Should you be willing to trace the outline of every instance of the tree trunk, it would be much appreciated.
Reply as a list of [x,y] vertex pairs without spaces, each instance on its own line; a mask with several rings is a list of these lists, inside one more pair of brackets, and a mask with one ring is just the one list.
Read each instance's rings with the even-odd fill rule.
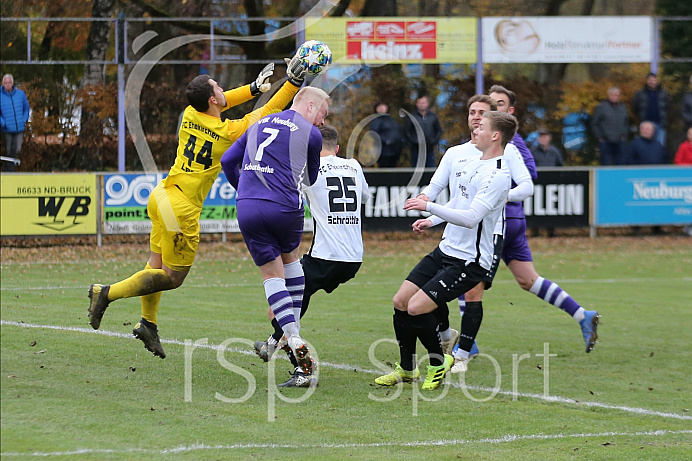
[[359,16],[371,17],[369,16],[398,16],[398,11],[397,4],[396,0],[366,0],[363,8]]
[[[569,63],[557,63],[555,64],[544,64],[544,72],[539,79],[541,84],[549,85],[551,87],[558,85],[564,78],[568,64]],[[559,10],[561,6],[566,0],[550,0],[546,6],[545,16],[559,16]],[[586,0],[587,4],[590,1],[593,5],[593,0],[587,0]],[[549,101],[552,103],[555,101]]]
[[330,16],[337,17],[343,16],[347,10],[350,4],[350,0],[340,0],[334,9],[330,12]]
[[[93,169],[101,167],[103,162],[101,156],[101,140],[103,136],[103,126],[93,109],[82,103],[82,109],[80,125],[80,136],[78,143],[82,148],[77,156],[70,159],[68,168]],[[111,23],[102,21],[93,21],[90,25],[90,29],[86,47],[86,61],[104,61],[107,55],[109,34]],[[105,64],[90,63],[85,66],[84,77],[82,83],[82,87],[92,87],[104,84]],[[114,8],[115,0],[93,0],[91,18],[111,18]]]
[[[436,2],[423,0],[418,0],[417,9],[418,15],[422,17],[432,17],[439,16],[439,10],[440,2]],[[439,64],[425,64],[423,67],[424,74],[436,80],[440,78],[440,68]],[[423,93],[427,93],[427,90],[423,87],[420,92]]]
[[[266,58],[266,54],[265,41],[240,42],[240,44],[244,50],[248,59],[262,59]],[[264,16],[263,0],[244,0],[245,10],[249,18]],[[264,64],[247,64],[245,67],[245,83],[249,83],[253,81],[264,66]],[[250,36],[264,34],[265,30],[265,23],[262,21],[248,21],[249,30]]]
[[[86,61],[102,61],[106,59],[110,29],[111,24],[109,22],[95,21],[91,23],[89,35],[87,40],[86,57]],[[90,64],[86,65],[83,83],[84,86],[102,84],[103,80],[105,64]],[[115,4],[114,0],[94,0],[92,8],[92,18],[111,18]]]
[[[402,106],[406,90],[402,67],[400,64],[386,64],[388,65],[371,68],[372,82],[372,92],[377,95],[379,100],[385,101],[390,106],[390,110],[394,113]],[[396,0],[366,0],[360,16],[373,17],[398,17],[398,6]]]
[[418,5],[417,12],[419,16],[438,16],[439,12],[439,2],[427,0],[418,0]]

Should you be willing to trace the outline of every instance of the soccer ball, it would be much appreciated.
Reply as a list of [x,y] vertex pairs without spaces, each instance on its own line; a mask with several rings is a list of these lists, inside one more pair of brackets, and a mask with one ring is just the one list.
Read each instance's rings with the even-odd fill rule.
[[308,74],[315,76],[327,70],[327,68],[332,64],[332,54],[327,45],[320,41],[314,40],[309,40],[301,45],[296,55],[299,57],[304,68],[306,68]]

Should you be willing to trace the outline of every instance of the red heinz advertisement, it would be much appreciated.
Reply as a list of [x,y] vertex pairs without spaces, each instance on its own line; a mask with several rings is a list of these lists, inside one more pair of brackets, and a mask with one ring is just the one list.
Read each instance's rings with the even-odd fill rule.
[[476,49],[477,23],[475,18],[409,18],[372,17],[368,18],[306,18],[306,39],[322,40],[331,48],[335,64],[348,64],[366,62],[432,63],[473,63],[476,59]]
[[436,58],[436,44],[428,42],[390,41],[358,41],[348,42],[347,54],[349,59],[358,60],[379,60],[410,61],[430,60]]
[[405,61],[436,60],[437,56],[437,47],[436,38],[437,24],[433,21],[349,21],[346,28],[347,48],[347,58],[354,60],[382,60]]

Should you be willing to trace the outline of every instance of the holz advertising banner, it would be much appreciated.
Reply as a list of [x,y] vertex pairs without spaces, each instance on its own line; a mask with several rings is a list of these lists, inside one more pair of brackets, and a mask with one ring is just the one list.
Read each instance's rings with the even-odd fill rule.
[[482,57],[484,63],[621,63],[650,62],[652,57],[653,29],[653,18],[640,16],[600,17],[487,17],[482,19]]

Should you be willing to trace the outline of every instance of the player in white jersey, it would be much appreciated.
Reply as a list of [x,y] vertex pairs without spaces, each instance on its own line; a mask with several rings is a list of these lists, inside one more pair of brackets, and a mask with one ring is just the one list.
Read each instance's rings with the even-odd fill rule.
[[[476,95],[468,100],[468,123],[472,138],[470,142],[448,149],[444,156],[429,185],[424,188],[419,196],[425,200],[435,200],[441,191],[449,185],[452,195],[458,190],[459,173],[467,160],[480,157],[482,153],[476,146],[474,131],[478,127],[484,112],[497,109],[495,101],[487,95]],[[533,194],[533,184],[531,176],[517,148],[509,142],[504,148],[504,156],[515,187],[509,190],[508,201],[522,200]],[[464,307],[469,303],[481,303],[484,290],[490,289],[500,261],[503,243],[504,219],[497,221],[494,233],[494,253],[492,267],[487,273],[484,281],[466,293]],[[449,309],[445,305],[434,311],[440,323],[440,335],[444,352],[450,355],[459,338],[459,332],[449,326]],[[455,354],[455,365],[451,371],[456,372],[465,371],[468,360],[479,353],[475,341],[469,351],[457,350]],[[435,216],[430,216],[433,226],[443,221]],[[460,297],[460,304],[465,297]]]
[[[311,296],[320,290],[330,293],[356,275],[362,263],[363,247],[361,228],[361,205],[369,199],[369,189],[360,165],[356,159],[346,159],[336,156],[339,150],[337,130],[325,124],[319,128],[322,135],[322,147],[318,177],[314,184],[302,189],[308,200],[314,224],[313,242],[308,252],[300,259],[305,276],[305,287],[302,296],[302,309],[300,315],[301,319],[308,308]],[[254,350],[266,362],[284,334],[270,309],[269,316],[276,331],[265,341],[256,341]],[[294,363],[295,371],[292,378],[279,387],[307,387],[318,385],[315,374],[307,375]],[[295,359],[289,348],[286,352],[293,363]]]
[[[445,206],[418,198],[408,199],[403,209],[427,211],[447,221],[442,241],[436,249],[421,260],[408,276],[393,299],[394,309],[394,327],[400,351],[401,360],[392,372],[374,379],[377,384],[391,386],[403,381],[411,381],[421,375],[413,361],[418,337],[427,350],[430,360],[425,381],[421,388],[425,390],[436,389],[454,362],[452,356],[443,353],[438,330],[438,321],[433,312],[440,306],[468,291],[484,280],[485,274],[491,267],[494,252],[493,233],[496,223],[501,217],[511,183],[510,174],[503,157],[504,147],[516,132],[517,122],[513,116],[497,112],[486,112],[476,131],[477,146],[484,153],[481,157],[467,161],[459,173],[458,190],[451,194],[453,198]],[[464,347],[471,347],[482,321],[482,308],[473,308],[463,317],[461,342]],[[429,219],[420,219],[414,223],[414,230],[422,231],[433,224]]]

